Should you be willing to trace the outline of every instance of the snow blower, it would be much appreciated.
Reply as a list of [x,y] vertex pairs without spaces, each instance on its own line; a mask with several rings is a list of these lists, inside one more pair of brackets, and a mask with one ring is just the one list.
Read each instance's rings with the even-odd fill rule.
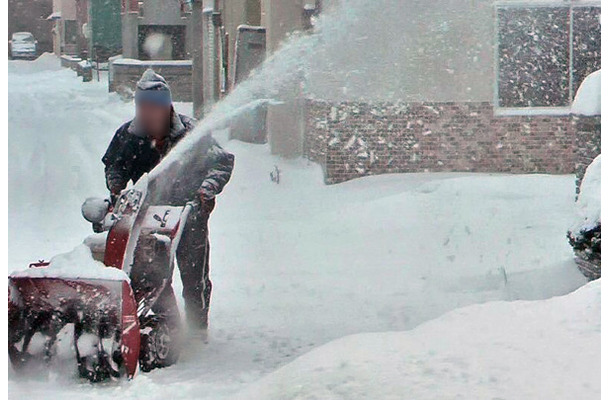
[[92,223],[97,233],[86,239],[82,248],[89,252],[85,257],[66,257],[62,260],[41,261],[31,264],[27,270],[12,273],[9,277],[9,358],[16,371],[28,370],[34,365],[50,366],[55,359],[75,356],[79,376],[94,382],[126,376],[131,379],[139,369],[146,371],[176,363],[179,353],[179,317],[171,284],[175,252],[187,217],[193,206],[190,202],[183,206],[153,205],[146,201],[148,183],[145,175],[133,188],[124,190],[112,206],[109,200],[89,199],[82,206],[83,217]]

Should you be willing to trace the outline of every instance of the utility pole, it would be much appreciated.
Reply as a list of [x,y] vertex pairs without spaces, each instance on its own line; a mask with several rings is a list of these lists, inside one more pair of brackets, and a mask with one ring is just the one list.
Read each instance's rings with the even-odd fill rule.
[[191,38],[192,44],[191,48],[192,60],[192,88],[193,114],[195,118],[200,119],[203,117],[203,107],[204,103],[203,88],[204,83],[203,78],[203,23],[202,19],[203,5],[203,0],[193,0],[192,4],[191,27]]

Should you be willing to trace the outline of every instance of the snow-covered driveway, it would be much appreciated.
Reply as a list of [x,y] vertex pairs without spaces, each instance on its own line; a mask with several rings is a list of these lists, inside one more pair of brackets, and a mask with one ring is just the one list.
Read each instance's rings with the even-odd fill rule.
[[[133,381],[96,385],[80,382],[71,376],[19,377],[9,371],[10,398],[47,398],[51,396],[64,399],[128,398],[161,399],[230,397],[257,380],[316,347],[346,335],[367,332],[404,331],[462,306],[494,300],[541,299],[569,293],[585,283],[572,261],[572,253],[564,235],[573,216],[574,176],[453,174],[408,174],[371,177],[332,186],[323,186],[321,168],[304,160],[283,160],[270,155],[267,147],[227,141],[218,133],[223,146],[237,155],[233,179],[221,196],[211,220],[213,298],[209,343],[192,339],[177,366],[137,376]],[[9,62],[9,271],[24,268],[28,262],[71,250],[91,231],[80,215],[80,206],[85,197],[106,194],[100,158],[116,128],[133,114],[133,106],[108,93],[104,83],[81,83],[72,71],[59,68],[57,60],[45,56],[35,63]],[[281,172],[280,184],[273,183],[268,176],[276,164]],[[178,109],[189,112],[189,105],[181,104]]]

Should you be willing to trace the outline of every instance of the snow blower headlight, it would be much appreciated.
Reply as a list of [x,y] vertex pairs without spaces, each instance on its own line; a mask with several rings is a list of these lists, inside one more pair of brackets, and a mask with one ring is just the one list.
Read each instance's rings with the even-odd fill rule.
[[99,223],[103,221],[105,217],[108,212],[110,204],[107,199],[97,198],[87,198],[81,208],[82,216],[88,221],[92,223]]

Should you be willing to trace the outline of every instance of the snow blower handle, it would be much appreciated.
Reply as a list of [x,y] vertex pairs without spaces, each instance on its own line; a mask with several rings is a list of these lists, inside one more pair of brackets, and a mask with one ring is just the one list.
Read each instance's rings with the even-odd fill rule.
[[181,219],[184,219],[185,222],[187,217],[188,218],[189,215],[196,207],[197,206],[195,201],[190,201],[186,203],[184,209],[183,208]]

